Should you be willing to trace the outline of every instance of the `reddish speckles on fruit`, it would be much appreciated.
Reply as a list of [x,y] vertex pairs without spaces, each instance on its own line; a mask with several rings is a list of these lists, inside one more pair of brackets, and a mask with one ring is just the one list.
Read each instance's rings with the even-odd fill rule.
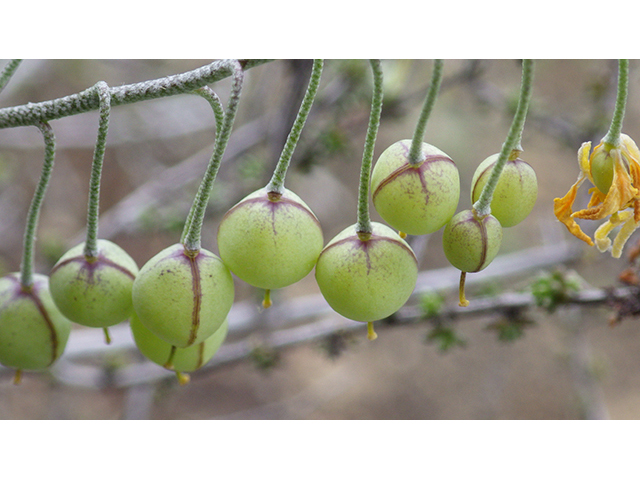
[[138,271],[136,263],[122,248],[107,240],[97,240],[98,255],[94,258],[87,258],[84,254],[84,243],[76,246],[63,255],[52,269],[50,276],[50,288],[52,297],[60,311],[73,322],[90,327],[109,327],[129,318],[133,312],[131,295],[133,283]]
[[226,318],[234,299],[234,289],[233,280],[228,269],[216,255],[202,248],[196,255],[185,252],[183,244],[175,244],[162,251],[152,258],[142,267],[133,285],[133,306],[142,324],[163,340],[171,345],[183,348],[203,341],[217,331]]
[[296,195],[287,189],[281,194],[275,194],[263,188],[247,196],[227,212],[220,224],[217,238],[220,256],[232,272],[244,281],[258,288],[271,289],[281,288],[295,283],[311,272],[322,249],[323,243],[322,231],[318,220],[306,204]]
[[[533,209],[537,198],[537,178],[534,170],[528,163],[517,158],[507,161],[494,191],[491,204],[491,214],[498,219],[503,227],[515,226],[527,217]],[[478,200],[500,154],[495,154],[484,160],[477,168],[472,179],[471,200],[473,204]]]
[[38,370],[47,368],[63,354],[71,329],[71,322],[57,309],[49,293],[48,277],[36,273],[33,277],[33,283],[30,288],[25,290],[20,283],[19,274],[13,273],[0,279],[0,363],[8,367],[23,370]]
[[458,204],[460,191],[459,173],[455,164],[448,155],[435,147],[426,143],[422,144],[423,159],[417,165],[411,165],[408,160],[411,140],[403,140],[393,144],[381,154],[373,169],[371,176],[371,189],[373,202],[376,210],[385,221],[394,228],[405,233],[417,235],[432,233],[444,226],[454,214]]
[[355,225],[344,230],[326,245],[320,256],[316,268],[316,280],[325,299],[334,310],[347,318],[358,321],[371,322],[385,318],[396,312],[407,301],[414,289],[417,278],[417,260],[409,245],[387,226],[373,222],[371,235],[364,239],[359,237]]
[[502,227],[496,218],[490,215],[478,219],[472,210],[464,210],[454,216],[444,229],[442,242],[445,256],[452,265],[463,272],[477,272],[487,267],[498,253],[502,238]]

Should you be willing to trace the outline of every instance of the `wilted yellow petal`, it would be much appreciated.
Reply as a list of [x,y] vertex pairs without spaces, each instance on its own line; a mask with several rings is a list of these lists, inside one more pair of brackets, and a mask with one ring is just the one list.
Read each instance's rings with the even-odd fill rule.
[[630,202],[638,196],[638,189],[633,186],[631,176],[624,163],[619,149],[613,149],[609,152],[614,158],[614,168],[612,184],[607,194],[601,204],[573,213],[572,217],[591,220],[598,220],[606,217],[626,208]]
[[624,156],[627,156],[635,160],[636,163],[640,162],[640,150],[637,146],[635,142],[629,136],[625,134],[621,134],[622,151]]
[[625,244],[631,235],[640,225],[634,218],[635,217],[631,216],[622,227],[616,237],[613,243],[612,254],[613,258],[620,258],[623,248]]
[[582,171],[578,179],[563,198],[554,198],[554,213],[560,222],[562,222],[566,226],[570,233],[592,246],[593,246],[593,241],[581,230],[579,226],[572,217],[572,206],[575,200],[579,186],[585,181],[585,176]]
[[633,211],[626,211],[613,214],[610,218],[597,229],[594,235],[595,244],[600,252],[604,252],[608,250],[612,243],[608,236],[611,231],[623,222],[627,222],[629,219],[633,220]]
[[578,152],[578,161],[581,174],[587,176],[592,183],[594,183],[591,177],[590,169],[590,157],[591,141],[582,144]]

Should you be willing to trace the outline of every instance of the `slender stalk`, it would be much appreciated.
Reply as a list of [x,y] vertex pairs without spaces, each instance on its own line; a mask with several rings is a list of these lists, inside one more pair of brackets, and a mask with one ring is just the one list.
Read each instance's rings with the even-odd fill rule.
[[522,67],[522,79],[518,106],[511,126],[498,158],[489,178],[478,200],[473,206],[473,210],[476,215],[481,218],[490,214],[491,210],[490,206],[494,192],[503,169],[512,152],[519,142],[521,136],[531,97],[533,74],[533,60],[523,60]]
[[[206,99],[211,106],[214,113],[216,128],[216,134],[219,134],[223,127],[224,117],[225,114],[223,105],[216,93],[209,87],[205,86],[192,92]],[[184,243],[187,233],[191,226],[194,211],[196,203],[193,203],[188,214],[181,237],[180,242]]]
[[84,250],[84,254],[87,259],[96,258],[98,254],[97,247],[100,189],[102,170],[106,146],[106,142],[109,124],[110,110],[110,95],[108,85],[102,81],[96,84],[94,88],[100,100],[99,119],[99,124],[97,138],[94,152],[90,182],[88,210],[87,217],[87,235]]
[[42,203],[52,173],[55,155],[55,136],[53,130],[48,123],[37,125],[44,137],[45,147],[44,161],[40,178],[37,186],[28,212],[23,245],[23,253],[21,265],[21,284],[23,288],[30,289],[33,282],[35,234],[39,218]]
[[193,205],[189,220],[189,226],[183,243],[187,252],[198,252],[201,247],[201,234],[205,211],[208,203],[213,185],[230,136],[237,111],[241,93],[244,76],[244,71],[239,63],[235,62],[232,66],[234,70],[232,87],[222,128],[217,132],[214,150]]
[[13,75],[22,61],[21,59],[13,59],[5,66],[0,74],[0,92],[2,91]]
[[608,132],[603,139],[603,143],[608,144],[614,148],[619,146],[621,142],[621,134],[627,99],[628,93],[629,60],[625,59],[620,59],[618,62],[618,81],[616,102],[611,124]]
[[420,116],[415,129],[409,153],[409,164],[416,165],[422,160],[422,145],[425,134],[426,126],[428,120],[435,104],[442,80],[443,64],[443,60],[434,60],[431,81]]
[[373,154],[380,122],[383,99],[383,74],[380,60],[370,60],[374,80],[374,84],[371,109],[367,133],[365,141],[361,170],[359,188],[359,194],[356,230],[359,234],[370,234],[372,229],[369,211],[369,186]]
[[312,106],[318,90],[324,62],[323,60],[314,60],[309,84],[298,113],[287,139],[271,179],[267,186],[268,192],[282,194],[284,191],[284,183],[286,174],[293,154],[300,137],[303,128]]
[[224,119],[224,108],[220,99],[216,93],[208,86],[203,87],[193,91],[192,93],[200,96],[208,101],[211,106],[214,113],[216,125],[216,131],[221,131]]

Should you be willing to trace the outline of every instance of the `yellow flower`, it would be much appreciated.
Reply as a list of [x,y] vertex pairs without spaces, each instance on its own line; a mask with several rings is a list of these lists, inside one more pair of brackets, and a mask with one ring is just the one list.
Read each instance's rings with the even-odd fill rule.
[[[630,236],[640,225],[640,150],[629,136],[622,134],[620,145],[616,146],[601,141],[593,150],[590,156],[591,142],[584,142],[578,152],[578,158],[580,173],[577,180],[565,196],[554,200],[554,213],[573,235],[593,246],[595,242],[581,230],[575,219],[601,220],[610,217],[596,231],[594,237],[597,248],[602,252],[612,249],[612,256],[619,259],[623,247]],[[587,178],[595,186],[588,191],[592,195],[586,209],[573,212],[572,208],[579,187]],[[622,225],[613,243],[607,236],[616,227]]]

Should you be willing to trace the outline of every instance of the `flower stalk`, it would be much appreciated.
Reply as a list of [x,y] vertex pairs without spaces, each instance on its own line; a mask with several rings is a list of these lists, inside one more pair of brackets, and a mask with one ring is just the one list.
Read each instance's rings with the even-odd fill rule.
[[317,93],[324,64],[324,60],[314,60],[309,84],[298,113],[293,125],[290,131],[271,179],[267,186],[267,192],[280,194],[284,193],[284,183],[289,164],[298,142]]
[[618,80],[616,102],[614,112],[609,130],[602,141],[606,144],[612,147],[619,147],[621,143],[621,139],[622,125],[624,117],[628,93],[629,59],[620,59],[618,62]]
[[232,66],[233,70],[233,83],[222,127],[217,133],[213,153],[206,170],[185,225],[185,230],[182,235],[185,251],[189,253],[199,252],[201,248],[201,235],[204,216],[214,182],[229,139],[237,111],[243,84],[244,71],[238,62],[234,62]]
[[473,210],[477,217],[482,218],[490,214],[491,210],[490,205],[501,174],[506,163],[516,147],[521,150],[520,141],[531,97],[533,78],[533,60],[525,59],[522,63],[522,77],[519,100],[515,115],[506,139],[503,145],[498,158],[490,176],[477,202],[474,203]]
[[364,148],[361,169],[359,188],[356,231],[364,236],[371,234],[372,230],[369,209],[369,187],[372,162],[375,144],[380,123],[381,114],[383,99],[383,74],[380,60],[370,60],[374,80],[374,84],[370,116]]
[[106,83],[102,81],[96,84],[94,88],[99,98],[100,103],[99,114],[99,124],[97,138],[94,153],[90,180],[88,210],[87,215],[87,232],[84,250],[84,254],[87,259],[96,258],[98,254],[97,247],[100,189],[102,170],[106,147],[106,140],[108,131],[110,112],[110,92]]
[[443,60],[435,59],[433,67],[431,81],[429,87],[418,122],[415,129],[410,149],[408,161],[412,165],[417,165],[422,159],[422,145],[425,134],[426,125],[435,104],[442,80],[443,64]]
[[42,123],[37,126],[43,135],[45,144],[45,152],[43,165],[40,178],[37,186],[28,212],[23,244],[23,253],[20,270],[21,274],[20,280],[23,289],[30,290],[33,283],[34,263],[34,255],[35,233],[36,232],[41,208],[45,193],[52,173],[55,155],[55,137],[52,127],[47,123]]

